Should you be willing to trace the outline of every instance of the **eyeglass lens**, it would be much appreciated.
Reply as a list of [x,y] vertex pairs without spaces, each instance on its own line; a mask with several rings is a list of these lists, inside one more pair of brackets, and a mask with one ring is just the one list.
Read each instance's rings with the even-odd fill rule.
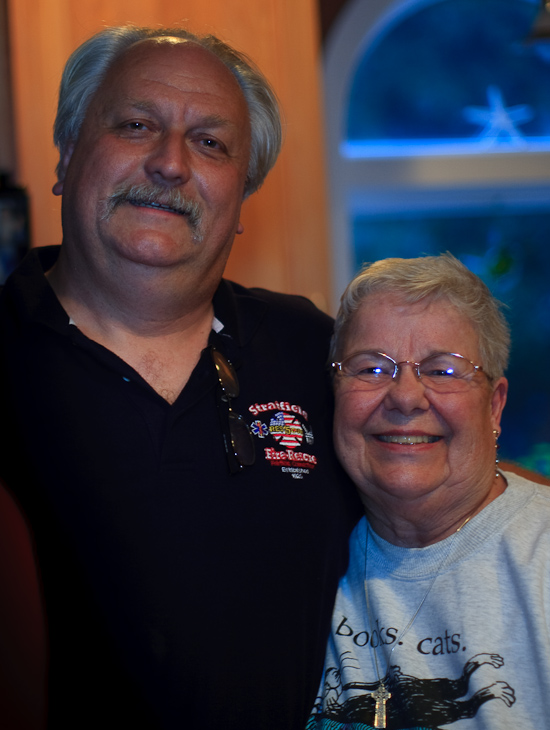
[[[255,451],[253,439],[247,424],[243,417],[232,410],[231,399],[237,397],[240,390],[237,375],[231,363],[216,348],[211,348],[212,357],[215,365],[222,394],[221,398],[228,406],[227,414],[229,430],[229,439],[232,449],[232,453],[240,467],[249,466],[255,462]],[[228,437],[224,437],[226,448],[229,454]]]
[[212,348],[212,355],[217,372],[219,381],[225,398],[236,398],[239,394],[239,385],[236,373],[231,363],[216,349]]
[[230,409],[229,412],[229,422],[231,441],[235,456],[242,466],[249,466],[255,463],[255,452],[253,439],[248,427],[243,417]]

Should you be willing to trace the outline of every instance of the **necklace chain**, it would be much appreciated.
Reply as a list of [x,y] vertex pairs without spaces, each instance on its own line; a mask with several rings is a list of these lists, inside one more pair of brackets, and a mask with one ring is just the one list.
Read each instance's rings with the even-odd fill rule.
[[[449,542],[448,546],[437,568],[421,601],[403,630],[397,635],[387,661],[387,668],[383,677],[381,677],[378,659],[377,648],[373,646],[373,655],[378,684],[376,690],[370,694],[375,699],[375,709],[374,728],[386,728],[386,703],[392,696],[385,686],[385,678],[389,671],[391,664],[391,657],[394,651],[413,625],[434,585],[437,578],[446,566],[458,534],[469,521],[473,515],[469,515],[456,530]],[[368,589],[367,572],[367,561],[369,537],[371,529],[367,518],[366,526],[364,581],[364,588],[369,626],[369,632],[372,637],[373,620]]]

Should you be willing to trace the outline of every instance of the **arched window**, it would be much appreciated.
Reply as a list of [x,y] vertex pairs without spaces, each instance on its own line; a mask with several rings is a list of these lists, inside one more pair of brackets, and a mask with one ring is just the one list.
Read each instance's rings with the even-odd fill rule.
[[[409,257],[449,250],[485,280],[495,294],[508,305],[513,339],[512,359],[508,373],[512,385],[503,423],[502,445],[505,455],[550,475],[550,384],[544,365],[550,358],[550,45],[526,43],[540,3],[531,0],[351,0],[331,32],[325,53],[325,80],[335,285],[338,295],[363,262],[390,256]],[[527,374],[526,359],[538,363]]]

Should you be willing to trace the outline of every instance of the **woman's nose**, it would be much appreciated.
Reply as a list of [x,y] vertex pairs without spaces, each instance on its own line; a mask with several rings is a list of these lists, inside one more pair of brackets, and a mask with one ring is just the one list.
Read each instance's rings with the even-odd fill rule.
[[418,374],[415,363],[407,361],[398,363],[396,374],[389,385],[384,400],[386,407],[391,408],[397,408],[407,414],[418,408],[425,410],[429,407],[429,402],[426,396],[426,388]]

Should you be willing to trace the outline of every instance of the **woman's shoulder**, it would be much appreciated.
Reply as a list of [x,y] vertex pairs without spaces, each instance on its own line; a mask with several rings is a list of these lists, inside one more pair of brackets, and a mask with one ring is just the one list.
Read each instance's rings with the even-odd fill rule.
[[500,465],[503,471],[521,477],[525,480],[550,487],[550,478],[541,474],[541,473],[530,470],[514,462],[501,462]]

